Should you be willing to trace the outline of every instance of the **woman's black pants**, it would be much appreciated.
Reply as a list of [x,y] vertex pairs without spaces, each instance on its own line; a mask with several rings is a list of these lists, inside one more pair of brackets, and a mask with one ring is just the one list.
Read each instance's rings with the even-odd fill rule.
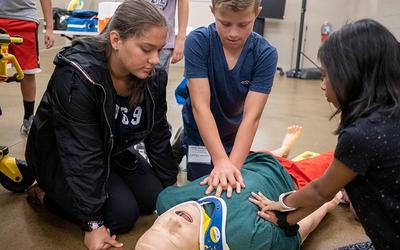
[[[106,202],[103,209],[103,215],[105,226],[110,229],[113,234],[119,234],[129,231],[134,225],[140,214],[151,214],[156,208],[156,201],[159,193],[162,191],[163,187],[160,181],[155,174],[149,163],[144,158],[139,156],[135,162],[134,167],[128,167],[116,166],[110,173],[106,188],[108,195]],[[72,204],[63,204],[61,206],[55,202],[49,197],[45,195],[44,202],[45,208],[73,222],[77,222],[68,211],[71,211]]]

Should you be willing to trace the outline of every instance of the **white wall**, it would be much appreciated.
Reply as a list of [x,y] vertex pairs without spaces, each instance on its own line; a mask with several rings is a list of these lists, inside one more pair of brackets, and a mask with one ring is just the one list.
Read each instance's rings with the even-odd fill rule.
[[188,25],[194,28],[200,27],[202,26],[206,26],[212,22],[214,22],[214,16],[213,16],[209,7],[211,3],[211,0],[189,0],[189,16]]
[[[400,40],[400,0],[308,0],[306,9],[303,38],[303,46],[302,51],[313,60],[317,62],[317,52],[321,42],[320,28],[324,21],[329,21],[332,25],[335,31],[345,24],[348,19],[356,20],[367,17],[375,19],[379,21],[395,34],[398,40]],[[301,0],[286,0],[285,16],[283,20],[266,18],[265,25],[264,36],[278,49],[279,57],[278,65],[282,67],[285,71],[295,67],[300,22]],[[210,0],[190,0],[190,4],[189,25],[195,28],[201,26],[205,26],[214,21],[214,19],[209,9]],[[313,67],[312,63],[303,57],[301,57],[301,67]]]
[[[348,0],[308,0],[306,8],[304,26],[303,41],[301,50],[314,61],[317,61],[317,53],[318,49],[321,44],[321,37],[320,32],[321,26],[325,21],[329,21],[335,30],[341,27],[349,17]],[[285,20],[278,20],[266,19],[264,35],[278,48],[280,58],[278,64],[286,70],[295,67],[296,60],[299,28],[300,24],[301,0],[286,0]],[[306,59],[301,56],[300,67],[315,67]]]
[[[348,19],[357,20],[363,18],[372,18],[380,22],[384,25],[400,40],[400,0],[308,0],[307,5],[305,19],[305,28],[304,32],[303,51],[313,60],[317,61],[317,53],[318,49],[321,44],[320,28],[324,21],[329,21],[332,25],[335,31],[345,24]],[[280,20],[266,19],[264,36],[272,43],[276,46],[279,52],[279,60],[278,64],[286,70],[295,66],[301,5],[302,0],[286,0],[285,20]],[[302,62],[304,59],[304,67],[313,67],[312,64],[302,57]]]
[[400,41],[400,0],[352,0],[352,10],[350,14],[354,19],[368,18],[372,18],[376,20],[388,28],[395,36]]
[[[283,20],[275,19],[266,19],[265,24],[264,36],[278,49],[279,59],[278,65],[287,70],[295,65],[300,17],[301,6],[302,0],[286,0],[285,17]],[[320,29],[323,22],[327,20],[330,21],[334,28],[339,27],[345,23],[348,18],[350,11],[346,8],[348,0],[308,0],[306,11],[305,23],[304,40],[303,45],[304,51],[312,60],[316,61],[316,54],[321,42]],[[189,25],[195,28],[200,26],[204,26],[214,21],[214,19],[209,9],[210,0],[191,0],[190,4]],[[304,59],[304,67],[312,67],[311,63]]]
[[[333,25],[333,30],[337,30],[349,19],[356,20],[367,17],[375,19],[385,25],[400,41],[400,0],[308,0],[305,17],[303,44],[302,51],[313,60],[317,62],[317,52],[321,42],[320,28],[324,21],[328,21]],[[273,19],[265,19],[265,25],[264,36],[278,49],[279,57],[278,65],[282,67],[285,71],[295,67],[301,6],[302,0],[286,0],[285,17],[283,20]],[[194,28],[206,26],[215,20],[209,8],[211,0],[189,0],[189,20],[188,25]],[[89,9],[96,10],[98,3],[107,0],[85,0],[85,8]],[[53,6],[65,8],[69,1],[63,0],[53,0]],[[313,67],[312,64],[302,57],[300,66],[305,67]]]

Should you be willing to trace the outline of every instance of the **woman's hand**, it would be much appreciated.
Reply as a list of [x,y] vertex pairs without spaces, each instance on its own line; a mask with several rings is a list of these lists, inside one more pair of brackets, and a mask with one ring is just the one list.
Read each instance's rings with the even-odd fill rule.
[[259,206],[261,211],[282,211],[286,209],[280,205],[282,204],[276,201],[273,201],[267,198],[260,192],[256,193],[252,192],[253,199],[251,196],[249,199],[251,202]]
[[245,187],[244,183],[243,178],[238,168],[234,165],[233,165],[229,159],[227,159],[215,164],[213,169],[209,176],[204,179],[200,184],[201,185],[209,184],[205,194],[209,194],[216,190],[216,196],[219,197],[223,191],[227,191],[227,197],[230,198],[233,190],[235,190],[238,194],[241,192],[241,188]]
[[269,210],[273,210],[278,211],[282,209],[278,202],[275,202],[267,198],[260,192],[256,193],[252,192],[252,197],[249,197],[249,201],[255,204],[259,207],[260,211],[257,212],[258,216],[259,216],[264,219],[269,221],[274,224],[277,225],[277,218],[274,212]]
[[90,232],[85,232],[84,241],[85,246],[90,250],[97,250],[108,249],[112,247],[114,247],[119,248],[123,246],[123,243],[118,242],[116,239],[116,235],[110,235],[110,230],[105,227],[106,226],[102,226]]
[[261,192],[255,193],[256,192],[251,192],[252,196],[253,197],[249,197],[249,201],[257,205],[259,208],[261,210],[268,206],[268,204],[270,204],[274,202],[270,200],[264,196]]

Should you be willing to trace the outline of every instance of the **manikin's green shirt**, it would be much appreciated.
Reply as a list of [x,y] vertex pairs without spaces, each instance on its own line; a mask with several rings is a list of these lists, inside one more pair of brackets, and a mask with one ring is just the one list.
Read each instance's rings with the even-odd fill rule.
[[[293,182],[289,174],[273,156],[263,153],[254,153],[248,156],[241,172],[245,181],[246,187],[239,195],[235,193],[230,199],[226,198],[225,192],[222,197],[225,201],[227,206],[226,241],[231,250],[250,250],[263,249],[263,250],[272,249],[281,250],[300,249],[300,236],[287,237],[282,230],[273,224],[263,219],[257,215],[258,207],[248,200],[252,192],[257,192],[261,191],[265,196],[273,200],[278,200],[279,195],[284,192],[294,190]],[[177,204],[190,200],[197,200],[205,196],[204,192],[207,186],[200,186],[199,182],[205,178],[201,178],[182,187],[173,186],[164,190],[159,196],[157,203],[157,212],[161,214]],[[210,215],[210,207],[206,207],[206,211]]]

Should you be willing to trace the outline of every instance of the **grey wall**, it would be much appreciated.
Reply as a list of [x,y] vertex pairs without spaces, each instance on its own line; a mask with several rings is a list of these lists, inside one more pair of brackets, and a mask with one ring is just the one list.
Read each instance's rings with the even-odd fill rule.
[[[302,51],[313,60],[317,62],[317,51],[321,43],[320,27],[325,21],[329,21],[332,25],[334,30],[337,29],[345,23],[349,15],[348,0],[308,0],[306,8],[304,25],[303,42]],[[279,58],[278,65],[282,67],[286,70],[295,67],[296,54],[297,50],[299,28],[300,24],[301,0],[286,0],[285,16],[283,20],[270,19],[266,19],[264,34],[271,43],[277,47]],[[311,63],[302,57],[300,66],[309,67],[313,67]]]
[[[399,40],[400,38],[400,0],[308,0],[307,5],[305,19],[305,24],[302,49],[312,60],[317,61],[317,52],[321,42],[320,28],[324,21],[329,21],[332,25],[334,30],[338,29],[350,19],[355,20],[367,17],[373,18],[379,21],[391,30]],[[265,25],[264,36],[278,49],[279,57],[278,65],[286,71],[295,66],[300,20],[301,0],[286,0],[285,18],[283,20],[273,19],[265,19]],[[189,25],[195,28],[200,26],[204,26],[214,21],[214,19],[209,9],[210,0],[190,0],[190,4]],[[313,67],[312,63],[302,57],[301,62],[301,67]]]
[[376,20],[380,22],[384,25],[396,36],[397,40],[400,40],[400,0],[351,0],[352,5],[351,16],[355,19],[359,19],[368,17]]
[[[332,25],[334,30],[338,29],[350,19],[354,21],[363,18],[372,18],[380,22],[384,25],[400,40],[400,0],[308,0],[307,5],[305,21],[305,25],[303,46],[303,50],[312,60],[317,60],[317,52],[321,43],[320,28],[324,21],[329,21]],[[301,5],[301,0],[286,0],[285,20],[280,20],[266,19],[265,29],[264,33],[268,40],[276,46],[279,52],[279,65],[286,70],[295,66]],[[312,64],[302,57],[303,67],[312,67]]]
[[[307,4],[303,45],[302,49],[312,60],[317,61],[317,52],[321,43],[320,28],[324,21],[328,21],[333,25],[333,30],[337,30],[349,19],[356,20],[368,17],[376,19],[388,28],[400,40],[400,0],[308,0]],[[283,20],[271,19],[266,19],[264,35],[278,49],[279,57],[278,65],[287,70],[295,66],[299,27],[301,4],[302,0],[286,0],[285,18]],[[214,21],[214,19],[209,9],[210,0],[190,0],[189,26],[195,28],[201,26],[205,26]],[[98,3],[107,0],[85,0],[85,9],[89,9],[96,10]],[[69,1],[61,0],[53,0],[53,6],[56,7],[66,8]],[[306,67],[314,67],[311,63],[302,58],[301,62],[301,66]],[[63,39],[58,39],[58,44],[62,44]],[[40,8],[38,8],[40,17],[42,16]],[[38,6],[40,6],[39,0],[37,0]]]

